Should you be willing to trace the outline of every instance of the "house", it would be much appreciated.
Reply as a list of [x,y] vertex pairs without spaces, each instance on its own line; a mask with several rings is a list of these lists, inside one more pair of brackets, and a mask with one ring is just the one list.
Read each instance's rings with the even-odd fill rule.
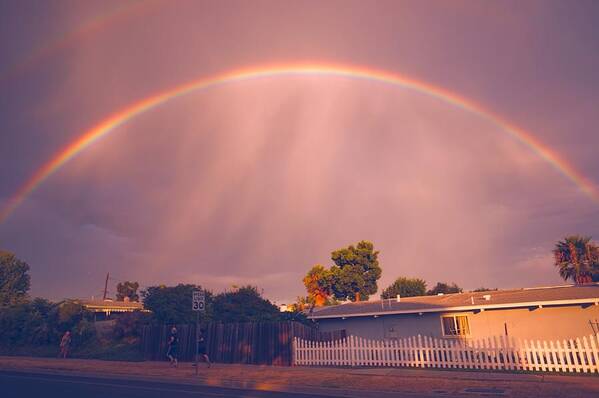
[[114,301],[110,299],[106,299],[104,300],[78,300],[86,310],[102,315],[107,318],[113,313],[119,313],[139,311],[145,311],[142,303],[133,301]]
[[307,317],[318,323],[320,331],[346,330],[347,334],[373,339],[395,339],[419,335],[443,338],[484,338],[504,335],[525,339],[541,339],[550,340],[580,337],[599,333],[599,284],[546,287],[478,292],[472,292],[431,296],[411,297],[352,303],[320,308]]

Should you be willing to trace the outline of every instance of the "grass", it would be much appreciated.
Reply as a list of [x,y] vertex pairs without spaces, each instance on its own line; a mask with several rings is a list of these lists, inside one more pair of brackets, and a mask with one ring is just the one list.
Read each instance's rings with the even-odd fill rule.
[[[113,361],[120,361],[139,362],[144,361],[144,359],[138,345],[125,342],[118,342],[107,340],[102,340],[92,339],[84,345],[75,347],[71,350],[70,357],[82,359],[93,359]],[[28,345],[24,346],[11,346],[13,347],[0,346],[0,355],[11,356],[50,357],[57,357],[59,352],[59,346],[43,345],[41,346]]]

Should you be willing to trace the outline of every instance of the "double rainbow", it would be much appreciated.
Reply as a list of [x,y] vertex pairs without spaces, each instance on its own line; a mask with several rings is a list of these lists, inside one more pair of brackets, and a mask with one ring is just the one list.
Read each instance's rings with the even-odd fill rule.
[[15,77],[33,68],[41,65],[43,61],[59,52],[75,45],[79,42],[103,30],[120,21],[133,16],[138,16],[144,11],[148,10],[158,2],[158,0],[152,0],[142,1],[140,0],[135,2],[121,4],[107,12],[96,15],[83,23],[71,31],[66,32],[54,39],[46,42],[41,46],[34,49],[23,58],[12,64],[5,70],[0,72],[0,83]]
[[265,77],[304,75],[330,76],[369,80],[413,90],[438,98],[460,108],[478,115],[497,125],[503,131],[529,147],[549,163],[559,172],[573,182],[593,200],[599,203],[599,189],[589,180],[555,152],[529,133],[509,123],[498,116],[483,109],[475,103],[446,90],[420,81],[386,71],[352,66],[329,64],[291,64],[263,66],[229,71],[215,76],[198,79],[159,93],[136,102],[108,117],[84,133],[68,145],[35,172],[14,194],[0,211],[0,223],[4,221],[40,184],[75,156],[98,140],[116,130],[119,126],[144,113],[169,101],[195,91],[210,88],[218,85]]

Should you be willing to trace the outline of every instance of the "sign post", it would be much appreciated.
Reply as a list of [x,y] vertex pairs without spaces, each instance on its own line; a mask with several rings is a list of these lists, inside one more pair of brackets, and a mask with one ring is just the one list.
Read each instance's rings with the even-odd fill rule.
[[203,290],[194,290],[192,293],[192,310],[196,312],[196,329],[195,360],[195,373],[197,376],[199,367],[198,360],[198,354],[199,322],[199,318],[200,312],[205,312],[205,294]]

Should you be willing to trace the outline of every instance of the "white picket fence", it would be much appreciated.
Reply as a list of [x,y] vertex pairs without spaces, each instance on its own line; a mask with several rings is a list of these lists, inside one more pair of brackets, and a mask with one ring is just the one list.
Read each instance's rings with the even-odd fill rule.
[[420,335],[396,340],[370,340],[353,336],[340,340],[329,342],[308,341],[297,338],[293,341],[294,365],[402,367],[443,368],[455,368],[501,370],[518,370],[552,372],[599,372],[599,334],[586,337],[558,341],[518,340],[504,336],[476,340],[438,339]]

